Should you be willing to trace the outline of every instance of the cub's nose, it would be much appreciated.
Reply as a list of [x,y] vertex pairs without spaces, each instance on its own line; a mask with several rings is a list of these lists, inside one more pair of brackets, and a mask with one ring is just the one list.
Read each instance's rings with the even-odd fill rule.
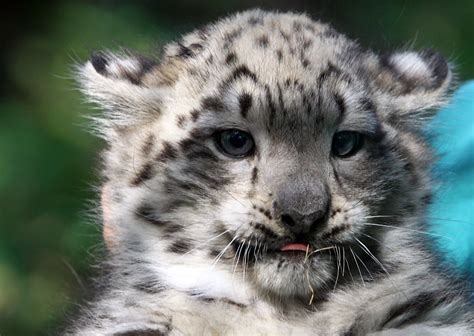
[[315,230],[320,226],[324,224],[326,217],[327,212],[325,208],[324,210],[320,210],[307,214],[302,214],[298,212],[294,211],[285,212],[281,216],[281,223],[290,231],[296,235],[303,235]]
[[318,229],[326,222],[330,200],[330,194],[326,185],[321,181],[314,178],[308,179],[307,177],[303,179],[299,176],[288,176],[284,184],[280,185],[276,193],[275,208],[276,215],[280,217],[281,224],[296,235],[303,235]]

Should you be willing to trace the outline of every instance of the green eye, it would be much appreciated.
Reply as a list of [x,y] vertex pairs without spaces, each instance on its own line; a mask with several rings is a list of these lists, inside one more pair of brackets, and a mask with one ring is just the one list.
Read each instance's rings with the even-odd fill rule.
[[332,151],[333,155],[343,158],[349,157],[357,153],[362,147],[364,138],[362,134],[352,131],[342,131],[336,133],[333,138],[332,147]]
[[240,158],[248,156],[252,154],[254,150],[255,145],[252,137],[249,133],[236,129],[228,129],[216,133],[215,137],[215,141],[218,148],[225,154],[231,157]]

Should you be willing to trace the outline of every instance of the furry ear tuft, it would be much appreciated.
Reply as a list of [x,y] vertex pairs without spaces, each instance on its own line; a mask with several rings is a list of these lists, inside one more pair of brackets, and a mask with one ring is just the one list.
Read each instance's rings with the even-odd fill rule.
[[422,120],[426,117],[431,115],[433,110],[445,104],[452,79],[452,73],[446,60],[438,53],[430,49],[426,49],[419,52],[411,51],[396,52],[379,58],[369,66],[369,70],[375,79],[373,83],[379,105],[387,117],[397,120],[414,122]]
[[169,94],[169,87],[160,85],[156,82],[150,81],[149,78],[154,76],[153,72],[158,72],[159,67],[156,62],[142,56],[130,55],[118,55],[106,52],[98,52],[93,54],[87,63],[78,67],[76,76],[81,90],[90,101],[97,104],[103,111],[102,115],[92,118],[96,123],[99,134],[106,137],[111,134],[114,129],[130,127],[150,120],[159,116],[163,107],[164,101]]
[[407,93],[413,90],[428,89],[435,89],[441,86],[448,76],[449,72],[448,64],[440,54],[431,49],[427,49],[420,52],[406,51],[408,52],[399,52],[386,56],[381,59],[382,65],[392,72],[397,79],[402,82],[402,89]]

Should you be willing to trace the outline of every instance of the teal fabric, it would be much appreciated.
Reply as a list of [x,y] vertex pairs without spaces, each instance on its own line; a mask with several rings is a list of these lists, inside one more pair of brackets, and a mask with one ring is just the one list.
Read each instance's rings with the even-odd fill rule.
[[429,212],[429,222],[431,226],[431,231],[435,237],[440,249],[449,261],[474,275],[474,81],[469,81],[460,87],[455,93],[449,106],[441,110],[431,124],[429,130],[432,143],[440,157],[434,169],[433,173],[440,183],[435,195],[434,200]]

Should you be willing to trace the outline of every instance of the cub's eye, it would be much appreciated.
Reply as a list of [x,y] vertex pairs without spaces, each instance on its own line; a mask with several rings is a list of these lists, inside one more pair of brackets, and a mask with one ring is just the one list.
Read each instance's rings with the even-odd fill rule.
[[252,137],[249,133],[236,129],[228,129],[216,133],[215,137],[215,141],[218,148],[225,154],[231,157],[241,158],[248,156],[252,154],[254,150],[254,142]]
[[362,146],[364,138],[362,134],[352,131],[342,131],[336,133],[333,138],[332,145],[332,151],[333,155],[343,158],[346,158],[351,156],[358,152]]

